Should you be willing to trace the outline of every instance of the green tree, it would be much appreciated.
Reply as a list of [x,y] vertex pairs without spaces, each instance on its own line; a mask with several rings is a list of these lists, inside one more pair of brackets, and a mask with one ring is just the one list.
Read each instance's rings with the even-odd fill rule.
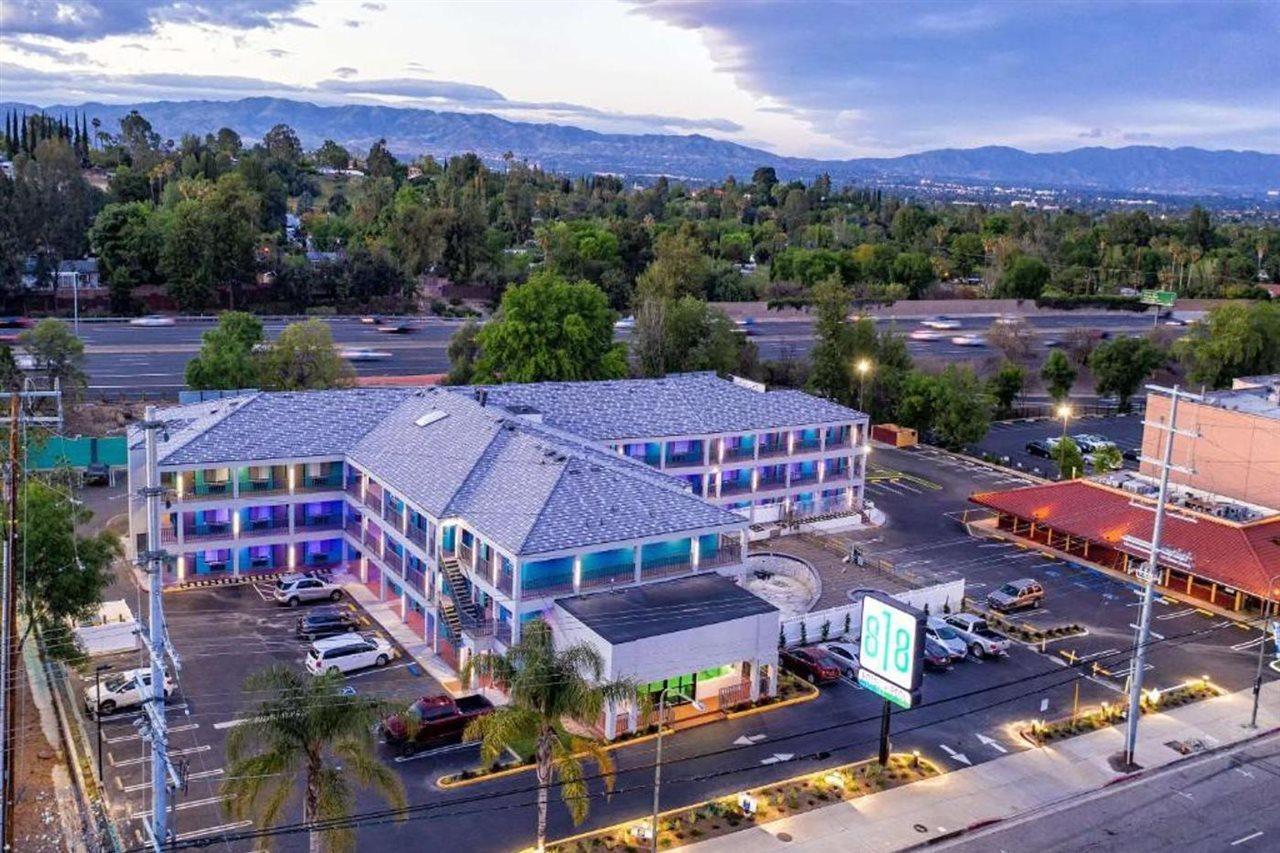
[[98,257],[102,275],[107,279],[110,292],[112,311],[119,314],[133,313],[136,304],[131,289],[140,284],[149,284],[159,280],[160,259],[164,243],[164,231],[160,216],[152,206],[145,202],[108,204],[99,212],[89,233],[91,248]]
[[56,378],[65,393],[73,396],[86,386],[84,345],[64,322],[53,318],[45,318],[20,334],[20,342],[31,356],[37,369],[44,371],[52,378]]
[[704,298],[710,269],[709,262],[697,238],[687,231],[660,234],[655,244],[655,256],[653,261],[637,280],[637,297],[656,296],[670,299],[685,295]]
[[550,272],[544,271],[532,276],[527,283],[510,288],[505,292],[498,313],[479,333],[480,356],[476,363],[475,382],[526,382],[604,379],[625,377],[628,373],[625,345],[613,342],[615,314],[609,307],[607,298],[599,288],[587,282],[570,283]]
[[991,418],[991,401],[985,387],[972,368],[968,366],[948,365],[935,385],[934,417],[931,425],[934,435],[946,447],[957,449],[980,442],[987,433]]
[[1140,386],[1165,360],[1165,354],[1148,339],[1135,337],[1119,337],[1101,344],[1094,350],[1089,360],[1090,369],[1094,376],[1096,392],[1100,395],[1114,395],[1118,397],[1120,411],[1127,412],[1130,408],[1130,399]]
[[277,340],[267,346],[260,359],[259,383],[264,389],[292,391],[348,387],[354,383],[355,372],[350,364],[335,351],[332,335],[328,325],[319,319],[311,319],[306,321],[290,324],[283,329]]
[[[280,664],[251,675],[244,684],[245,694],[258,700],[255,708],[228,735],[226,748],[228,772],[221,788],[225,812],[233,819],[250,819],[264,831],[278,825],[300,782],[303,788],[303,823],[342,821],[354,813],[355,787],[371,788],[394,809],[405,808],[406,798],[401,779],[377,757],[373,729],[386,710],[375,698],[345,695],[342,676],[328,673],[317,677],[299,673]],[[309,853],[355,851],[357,842],[354,827],[310,830]]]
[[593,726],[608,704],[639,701],[637,687],[630,681],[603,681],[604,662],[595,648],[582,642],[557,650],[550,627],[539,618],[523,624],[520,639],[505,655],[493,654],[470,657],[462,675],[466,683],[476,676],[505,684],[510,702],[490,714],[468,723],[463,739],[480,741],[483,764],[491,764],[513,746],[532,743],[538,784],[537,849],[545,848],[549,791],[552,781],[558,778],[561,796],[576,826],[586,819],[589,805],[588,783],[583,771],[582,756],[590,758],[598,767],[607,793],[612,791],[615,777],[612,759],[599,742],[567,733],[561,721],[567,719],[587,728]]
[[1040,375],[1047,392],[1054,401],[1061,401],[1068,396],[1077,376],[1077,371],[1063,352],[1055,349],[1049,353],[1041,368]]
[[261,197],[250,189],[238,173],[223,175],[209,191],[197,198],[185,198],[174,206],[162,253],[162,267],[168,278],[168,290],[184,311],[198,310],[213,304],[219,286],[229,286],[234,301],[239,289],[251,276]]
[[272,158],[286,164],[296,164],[302,156],[302,148],[296,132],[289,126],[283,123],[273,126],[263,137],[263,146]]
[[[112,580],[111,564],[121,553],[119,538],[105,530],[90,536],[79,535],[75,530],[91,521],[93,514],[82,502],[74,499],[69,484],[32,477],[23,482],[19,498],[18,521],[19,544],[14,553],[21,555],[23,586],[22,604],[29,619],[46,627],[63,627],[66,621],[86,617],[101,601],[102,593]],[[55,648],[70,649],[68,645],[55,643]]]
[[1013,403],[1022,391],[1025,383],[1025,372],[1021,366],[1010,362],[1004,362],[988,381],[988,392],[995,402],[997,413],[1003,417],[1009,416],[1012,412]]
[[447,385],[459,385],[470,384],[473,380],[476,360],[479,354],[478,336],[482,325],[472,319],[468,319],[452,336],[448,345],[447,352],[451,368],[445,381]]
[[1071,437],[1064,437],[1059,440],[1058,446],[1054,448],[1053,456],[1059,467],[1059,479],[1073,479],[1083,476],[1085,469],[1085,460],[1076,442]]
[[[647,300],[638,315],[633,341],[639,357],[639,373],[646,376],[661,376],[669,372],[712,371],[722,374],[750,373],[756,351],[723,310],[715,308],[692,296],[684,296],[674,300]],[[650,335],[659,335],[659,340],[651,340]]]
[[928,256],[919,252],[904,252],[897,255],[892,264],[890,276],[891,282],[904,285],[911,298],[919,298],[927,287],[935,280],[934,270]]
[[941,395],[938,387],[940,380],[937,376],[918,370],[912,370],[904,376],[894,418],[897,423],[923,432],[930,430],[935,422],[937,410],[937,402]]
[[833,275],[814,287],[813,292],[815,342],[812,351],[808,387],[814,393],[840,403],[849,403],[851,394],[852,343],[847,319],[850,303],[850,296],[838,277]]
[[1229,386],[1232,379],[1242,376],[1269,374],[1280,370],[1280,303],[1254,302],[1246,304],[1234,303],[1213,310],[1203,319],[1195,323],[1184,337],[1175,344],[1174,352],[1187,368],[1189,379],[1194,383],[1216,388]]
[[254,387],[259,379],[255,349],[263,340],[263,326],[259,318],[244,312],[224,312],[219,317],[218,326],[203,333],[201,350],[188,362],[185,372],[186,384],[191,388],[199,390],[221,389],[228,390]]
[[325,139],[321,146],[314,152],[313,158],[318,165],[336,169],[347,169],[351,159],[348,149],[330,139]]
[[1025,255],[1015,255],[1007,266],[995,289],[994,294],[997,298],[1038,299],[1049,281],[1051,274],[1050,267],[1038,258]]
[[1096,450],[1092,453],[1094,471],[1100,474],[1121,469],[1123,463],[1123,457],[1119,448],[1113,445],[1107,445]]

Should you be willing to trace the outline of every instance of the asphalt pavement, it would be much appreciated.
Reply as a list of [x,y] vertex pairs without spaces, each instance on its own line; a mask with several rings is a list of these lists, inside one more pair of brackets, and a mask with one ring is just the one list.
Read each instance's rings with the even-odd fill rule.
[[[1045,477],[1056,477],[1057,465],[1053,459],[1030,455],[1025,448],[1028,442],[1061,437],[1063,423],[1055,418],[1042,417],[994,422],[982,441],[969,449],[976,456],[986,453],[1008,467]],[[1067,424],[1067,436],[1089,433],[1101,435],[1113,441],[1121,450],[1140,449],[1142,441],[1142,413],[1137,412],[1110,416],[1088,415],[1070,419]],[[1134,460],[1124,460],[1124,468],[1136,470],[1138,466]]]

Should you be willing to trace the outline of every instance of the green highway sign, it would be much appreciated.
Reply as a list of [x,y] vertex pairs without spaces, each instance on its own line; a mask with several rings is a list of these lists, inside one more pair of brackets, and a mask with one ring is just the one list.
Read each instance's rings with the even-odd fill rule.
[[1171,308],[1174,306],[1177,294],[1173,291],[1161,290],[1142,290],[1140,300],[1145,304],[1154,305],[1162,307]]
[[924,641],[924,615],[913,608],[886,595],[868,592],[862,602],[858,681],[869,690],[904,708],[911,708],[917,698],[922,674],[922,657]]

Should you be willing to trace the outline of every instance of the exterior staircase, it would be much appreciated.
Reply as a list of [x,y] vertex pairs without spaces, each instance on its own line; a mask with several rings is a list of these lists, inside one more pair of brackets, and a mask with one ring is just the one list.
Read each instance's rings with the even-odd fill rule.
[[462,626],[462,621],[457,609],[449,598],[445,596],[441,596],[439,600],[439,611],[441,616],[449,630],[452,639],[457,640],[461,638]]
[[471,595],[470,586],[463,575],[460,563],[456,558],[450,557],[440,561],[441,568],[445,575],[457,606],[464,614],[478,620],[479,616],[478,610]]
[[493,629],[492,623],[484,619],[470,592],[470,587],[465,578],[458,560],[452,557],[441,560],[440,565],[445,575],[451,595],[440,595],[439,600],[439,611],[453,638],[460,640],[464,630],[480,648],[485,639],[492,635]]

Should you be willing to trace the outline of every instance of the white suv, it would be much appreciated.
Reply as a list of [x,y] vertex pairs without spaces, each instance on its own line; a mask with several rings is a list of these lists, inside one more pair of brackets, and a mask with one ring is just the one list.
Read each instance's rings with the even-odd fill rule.
[[277,579],[274,591],[274,598],[277,603],[292,607],[301,603],[327,600],[338,601],[343,594],[340,587],[312,574],[289,573],[281,576]]
[[[89,685],[84,692],[84,704],[86,711],[90,714],[110,715],[119,709],[139,705],[153,698],[154,694],[151,688],[151,668],[139,668],[114,674],[97,685]],[[164,680],[164,694],[166,698],[172,693],[174,685],[170,676],[166,673]]]
[[345,634],[316,641],[310,646],[306,660],[306,669],[314,675],[329,673],[345,673],[371,666],[384,667],[395,655],[395,649],[386,639],[374,634]]

